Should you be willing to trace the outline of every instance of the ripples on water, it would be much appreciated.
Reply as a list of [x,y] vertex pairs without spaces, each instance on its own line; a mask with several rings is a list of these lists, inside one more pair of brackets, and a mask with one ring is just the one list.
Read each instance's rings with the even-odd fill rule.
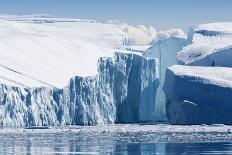
[[8,129],[4,128],[0,129],[0,154],[129,154],[133,155],[140,154],[232,154],[232,135],[230,131],[232,131],[232,126],[217,125],[215,126],[182,126],[160,125],[110,125],[106,126],[99,126],[85,127],[75,126],[59,128],[45,129]]

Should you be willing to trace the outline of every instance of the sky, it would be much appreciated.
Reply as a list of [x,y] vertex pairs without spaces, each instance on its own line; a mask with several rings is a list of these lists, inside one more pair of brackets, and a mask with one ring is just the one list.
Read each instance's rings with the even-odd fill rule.
[[219,22],[232,21],[232,0],[0,0],[0,14],[15,14],[19,15],[32,14],[49,14],[54,16],[65,17],[91,19],[102,21],[114,20],[115,19],[134,25],[150,25],[154,26],[158,30],[164,30],[172,28],[181,28],[186,31],[188,27],[202,23],[215,22]]

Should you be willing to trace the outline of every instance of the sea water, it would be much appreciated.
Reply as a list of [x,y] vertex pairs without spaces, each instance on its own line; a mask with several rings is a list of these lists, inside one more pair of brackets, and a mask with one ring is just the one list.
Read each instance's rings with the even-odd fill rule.
[[161,124],[159,125],[130,124],[110,125],[86,126],[76,126],[54,127],[47,129],[36,129],[14,128],[0,128],[0,154],[129,154],[133,155],[140,154],[217,154],[232,154],[232,126],[218,125],[208,125],[186,126],[177,126]]

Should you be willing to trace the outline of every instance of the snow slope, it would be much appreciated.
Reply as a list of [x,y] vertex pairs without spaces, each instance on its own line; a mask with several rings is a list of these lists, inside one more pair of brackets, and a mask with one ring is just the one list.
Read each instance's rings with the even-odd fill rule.
[[232,119],[231,121],[232,113],[231,114],[232,106],[231,102],[232,92],[232,68],[222,67],[211,67],[189,66],[174,65],[174,66],[168,68],[166,73],[166,77],[163,89],[165,93],[167,100],[166,106],[167,110],[167,114],[169,121],[173,124],[214,124],[218,123],[223,124],[232,124]]
[[180,64],[192,65],[205,66],[221,66],[232,67],[232,60],[231,62],[232,56],[232,23],[228,22],[226,23],[214,23],[204,24],[191,28],[188,35],[188,39],[193,43],[188,46],[184,47],[182,51],[180,51],[177,55],[178,60]]
[[114,25],[97,23],[97,22],[89,20],[80,20],[74,19],[56,18],[47,15],[25,16],[16,16],[0,15],[0,83],[16,86],[31,87],[53,87],[62,88],[67,85],[70,78],[77,75],[82,76],[88,76],[97,74],[97,61],[100,56],[112,56],[115,49],[121,48],[125,41],[126,37],[124,33]]

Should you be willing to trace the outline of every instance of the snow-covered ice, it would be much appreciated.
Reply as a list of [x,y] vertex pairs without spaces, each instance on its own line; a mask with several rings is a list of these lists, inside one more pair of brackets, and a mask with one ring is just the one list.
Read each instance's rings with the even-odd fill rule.
[[232,23],[228,22],[226,23],[212,23],[199,25],[190,29],[188,36],[189,41],[193,43],[188,46],[184,47],[182,51],[180,51],[177,55],[178,60],[180,64],[190,65],[207,66],[221,66],[232,67],[232,60],[231,62],[232,56]]

